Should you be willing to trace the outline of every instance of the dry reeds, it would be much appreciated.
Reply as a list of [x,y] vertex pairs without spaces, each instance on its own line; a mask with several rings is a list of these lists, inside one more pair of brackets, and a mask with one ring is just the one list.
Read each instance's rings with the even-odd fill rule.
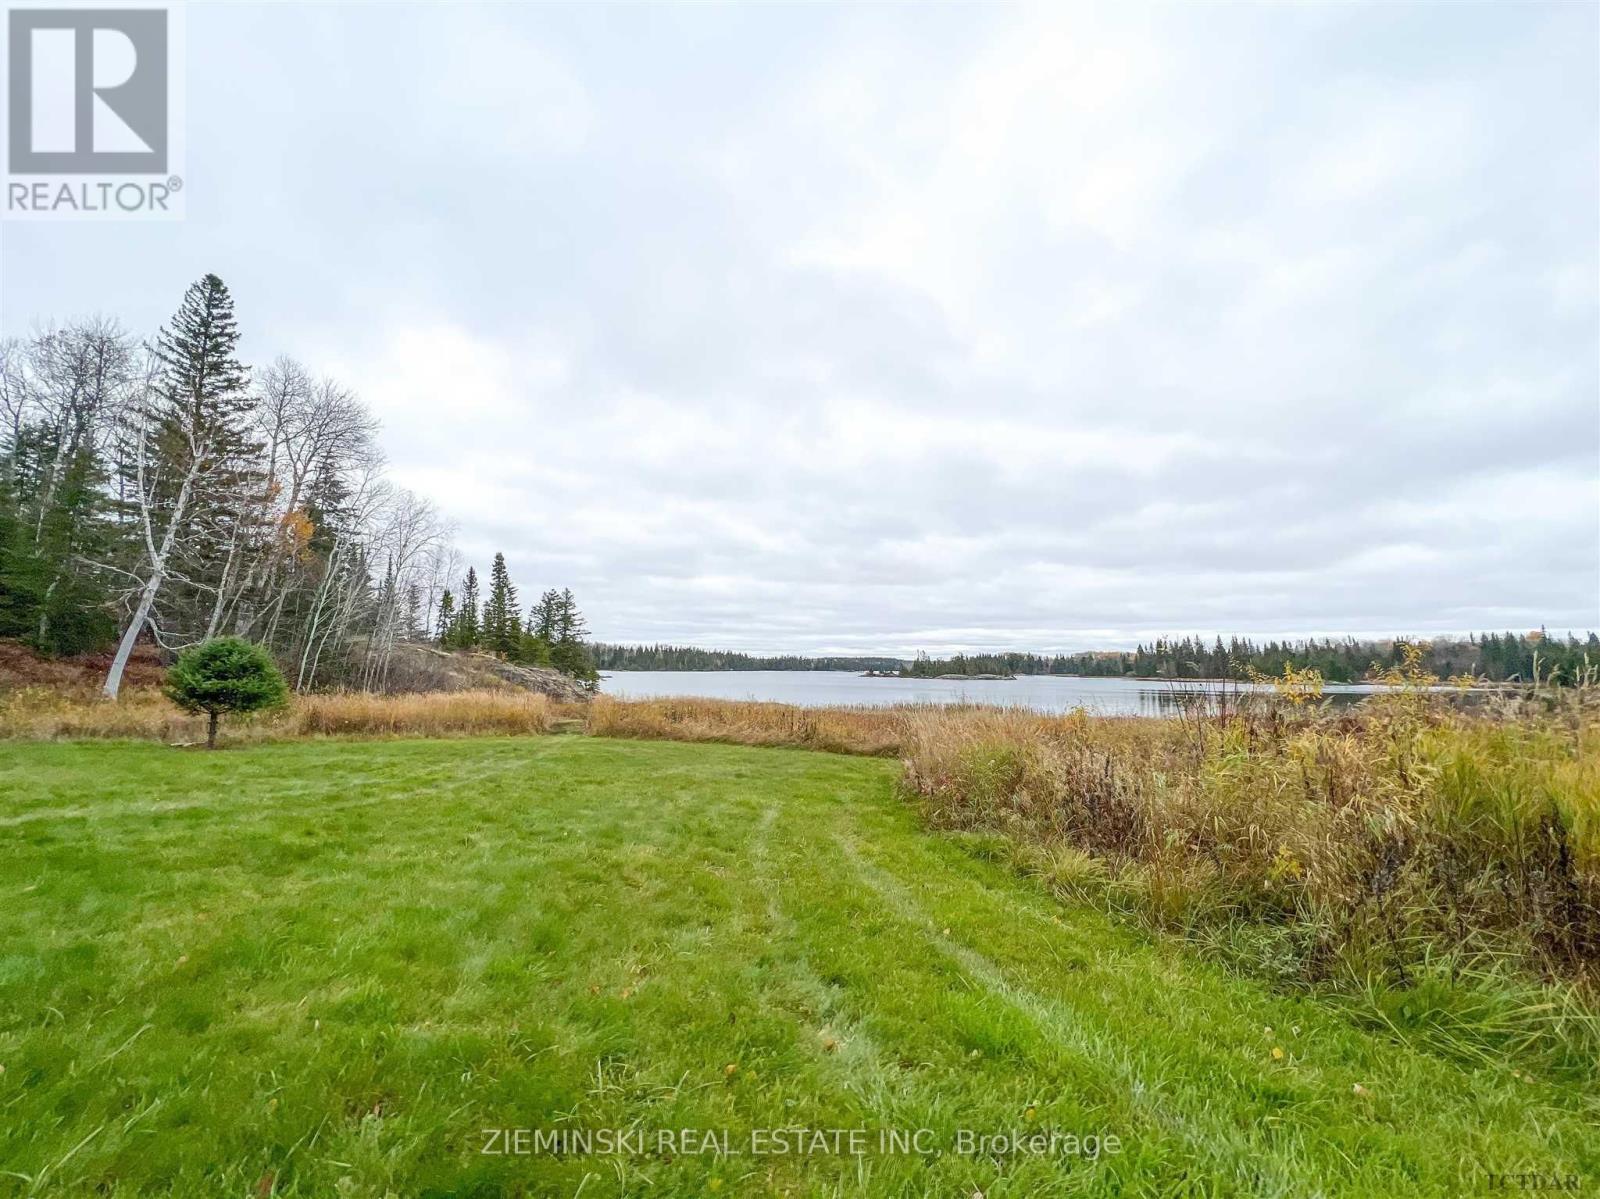
[[1462,710],[1418,686],[1343,712],[1273,706],[1188,721],[1066,720],[1029,727],[1023,720],[961,718],[930,710],[909,721],[904,788],[936,826],[1005,837],[1015,861],[1064,893],[1127,909],[1290,981],[1370,986],[1376,978],[1407,987],[1440,970],[1452,977],[1517,975],[1564,981],[1592,998],[1600,993],[1600,718],[1593,693],[1533,698],[1511,710]]
[[[127,688],[119,701],[107,701],[89,688],[64,689],[42,686],[31,686],[0,694],[0,738],[18,740],[132,739],[185,743],[205,740],[206,717],[189,715],[176,707],[157,689]],[[240,734],[248,722],[253,732],[259,721],[240,722],[229,730]]]
[[696,698],[619,700],[600,695],[588,707],[587,732],[600,736],[728,743],[763,746],[783,746],[871,756],[895,756],[903,745],[904,710],[888,708],[801,708],[783,704]]
[[390,736],[526,735],[549,732],[554,716],[552,703],[545,695],[522,691],[487,690],[390,695],[355,693],[312,694],[297,698],[287,718],[293,735]]
[[[432,737],[478,735],[523,735],[549,732],[556,717],[555,705],[542,694],[507,689],[396,695],[333,693],[296,696],[286,709],[247,718],[228,718],[222,727],[224,744],[321,735],[363,737]],[[114,703],[89,692],[72,693],[43,688],[25,688],[0,697],[0,738],[26,740],[141,739],[183,744],[205,740],[205,718],[181,712],[157,690],[128,690]]]

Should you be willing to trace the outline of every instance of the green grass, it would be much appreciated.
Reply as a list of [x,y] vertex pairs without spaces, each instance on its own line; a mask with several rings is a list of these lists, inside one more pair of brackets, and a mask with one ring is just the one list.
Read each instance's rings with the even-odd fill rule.
[[[1599,1102],[1577,1082],[1518,1076],[1516,1061],[1464,1065],[1366,1028],[1306,997],[1284,997],[1090,908],[1067,908],[1006,868],[926,831],[893,793],[895,763],[792,751],[568,738],[284,744],[207,755],[146,744],[0,745],[0,1194],[361,1195],[989,1195],[1451,1195],[1489,1192],[1492,1174],[1534,1171],[1594,1187],[1600,1170]],[[732,1148],[747,1149],[753,1128],[868,1129],[872,1153],[485,1156],[485,1128],[633,1129],[655,1148],[660,1129],[727,1130]],[[957,1130],[1039,1129],[1120,1139],[1121,1153],[987,1156],[953,1151]],[[875,1152],[877,1129],[932,1129],[927,1155]]]

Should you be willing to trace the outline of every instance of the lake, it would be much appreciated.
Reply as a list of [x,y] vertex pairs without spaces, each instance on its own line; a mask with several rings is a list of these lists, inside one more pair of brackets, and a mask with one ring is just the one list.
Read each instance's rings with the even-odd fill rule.
[[[1024,676],[1011,680],[964,680],[869,678],[851,671],[736,671],[714,672],[614,671],[602,675],[601,693],[622,698],[694,697],[777,702],[802,706],[888,706],[900,704],[979,704],[1024,707],[1043,712],[1060,713],[1082,708],[1096,715],[1172,716],[1178,710],[1184,692],[1214,692],[1224,685],[1190,679],[1181,682],[1066,676]],[[1353,702],[1376,689],[1367,685],[1329,686],[1326,693],[1337,702]]]

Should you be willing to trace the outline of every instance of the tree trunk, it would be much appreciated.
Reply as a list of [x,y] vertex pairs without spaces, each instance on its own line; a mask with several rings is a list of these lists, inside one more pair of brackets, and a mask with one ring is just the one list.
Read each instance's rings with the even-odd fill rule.
[[116,701],[120,688],[121,678],[137,638],[147,619],[167,573],[167,566],[181,524],[186,515],[200,465],[202,450],[191,441],[191,462],[175,502],[159,550],[154,543],[150,513],[151,497],[144,484],[143,456],[145,451],[144,437],[141,433],[139,448],[140,509],[151,573],[143,589],[135,612],[124,632],[103,688],[103,695]]
[[209,713],[207,740],[207,749],[216,749],[216,739],[219,720],[219,716],[217,712],[213,711]]
[[46,638],[49,630],[50,618],[50,611],[49,604],[62,578],[62,572],[58,570],[45,592],[40,607],[39,618],[37,626],[37,643],[43,653]]
[[136,641],[148,617],[157,594],[164,580],[164,571],[158,570],[150,576],[143,589],[137,607],[123,634],[102,690],[105,697],[115,701],[118,697],[122,676]]

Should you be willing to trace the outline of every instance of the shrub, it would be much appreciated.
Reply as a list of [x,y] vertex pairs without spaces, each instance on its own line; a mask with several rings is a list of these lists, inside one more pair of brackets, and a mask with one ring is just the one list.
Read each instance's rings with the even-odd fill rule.
[[248,713],[283,705],[288,695],[284,679],[265,650],[240,638],[227,637],[210,640],[185,651],[169,671],[165,691],[175,704],[187,711],[208,715],[207,748],[215,748],[219,716],[228,713]]

